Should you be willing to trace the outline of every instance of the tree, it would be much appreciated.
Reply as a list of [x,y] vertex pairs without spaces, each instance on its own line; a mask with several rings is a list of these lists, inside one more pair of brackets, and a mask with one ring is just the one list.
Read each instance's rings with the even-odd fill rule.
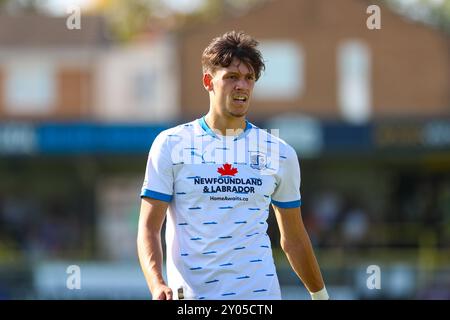
[[[93,0],[88,10],[83,8],[83,12],[103,15],[109,24],[113,34],[120,40],[126,41],[132,38],[136,35],[150,28],[155,28],[159,27],[167,29],[180,30],[189,25],[197,23],[201,23],[213,21],[227,15],[243,15],[256,6],[263,4],[270,0],[197,0],[198,6],[194,6],[192,11],[184,11],[177,8],[177,0]],[[14,12],[32,12],[49,13],[48,8],[49,4],[48,0],[0,0],[0,10],[10,13]]]
[[385,3],[396,11],[414,20],[424,22],[440,28],[447,32],[450,32],[450,0],[384,0]]

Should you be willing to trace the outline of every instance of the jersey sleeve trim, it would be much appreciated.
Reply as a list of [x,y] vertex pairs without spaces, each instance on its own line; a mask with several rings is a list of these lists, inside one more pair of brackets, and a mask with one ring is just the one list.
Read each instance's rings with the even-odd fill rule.
[[141,194],[141,198],[146,197],[151,198],[162,201],[169,202],[172,200],[173,196],[171,195],[166,194],[150,190],[146,189],[144,189]]
[[280,208],[296,208],[301,206],[301,200],[292,201],[288,202],[281,202],[273,200],[270,202],[276,206]]

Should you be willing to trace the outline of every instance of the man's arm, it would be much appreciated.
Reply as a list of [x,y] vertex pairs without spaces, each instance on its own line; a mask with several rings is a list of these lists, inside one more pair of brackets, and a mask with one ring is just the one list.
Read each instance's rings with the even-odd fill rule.
[[302,220],[300,207],[294,208],[280,208],[273,205],[281,236],[280,240],[281,246],[287,257],[293,269],[311,294],[314,299],[328,299],[323,279],[309,237]]
[[161,240],[161,230],[166,214],[168,203],[150,198],[142,198],[138,229],[137,244],[138,254],[141,267],[154,300],[172,300],[173,294],[171,289],[165,284],[162,274],[162,262],[163,258]]

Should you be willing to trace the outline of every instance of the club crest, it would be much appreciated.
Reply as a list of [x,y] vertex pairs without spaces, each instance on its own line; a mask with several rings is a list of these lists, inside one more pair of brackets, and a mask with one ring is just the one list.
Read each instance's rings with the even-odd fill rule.
[[267,158],[266,154],[259,152],[251,152],[250,155],[250,164],[251,168],[259,170],[261,170],[265,168],[267,163]]

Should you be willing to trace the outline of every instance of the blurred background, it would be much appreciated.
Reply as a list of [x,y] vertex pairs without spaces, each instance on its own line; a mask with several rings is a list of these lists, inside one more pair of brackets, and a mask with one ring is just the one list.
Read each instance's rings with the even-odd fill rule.
[[[336,0],[0,0],[0,299],[146,299],[150,296],[137,260],[136,237],[141,189],[149,147],[162,129],[201,117],[208,111],[208,97],[201,84],[201,53],[212,38],[230,30],[243,30],[259,40],[267,69],[257,85],[248,119],[262,128],[280,129],[280,136],[297,149],[302,171],[302,213],[331,296],[335,299],[450,299],[450,0]],[[269,234],[272,241],[284,299],[308,299],[308,294],[291,269],[279,246],[277,223],[271,213]],[[372,14],[366,8],[374,4],[380,6],[381,29],[369,30],[367,23]],[[81,290],[67,288],[71,265],[81,267]],[[380,267],[380,289],[369,289],[373,274],[367,271],[374,265]]]

